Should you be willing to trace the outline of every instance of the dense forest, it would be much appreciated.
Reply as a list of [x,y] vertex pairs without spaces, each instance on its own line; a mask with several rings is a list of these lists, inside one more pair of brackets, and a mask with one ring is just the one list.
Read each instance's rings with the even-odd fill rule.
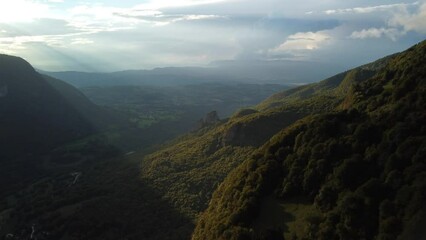
[[424,63],[426,59],[426,42],[422,42],[402,53],[392,56],[381,70],[372,76],[352,85],[343,101],[332,111],[307,117],[284,129],[278,133],[248,158],[222,182],[213,195],[208,208],[199,219],[192,239],[421,239],[424,234],[426,214],[425,205],[425,137],[426,69]]

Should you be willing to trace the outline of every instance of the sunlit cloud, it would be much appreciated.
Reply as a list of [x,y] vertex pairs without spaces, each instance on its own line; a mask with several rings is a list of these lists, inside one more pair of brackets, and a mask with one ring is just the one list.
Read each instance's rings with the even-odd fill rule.
[[346,14],[350,13],[357,14],[363,14],[376,12],[381,11],[388,11],[398,9],[404,9],[409,6],[419,5],[418,1],[414,3],[404,3],[394,4],[382,5],[363,7],[348,8],[342,9],[330,9],[323,12],[329,15],[336,14]]
[[169,14],[165,14],[160,11],[133,11],[129,12],[118,12],[114,14],[124,18],[131,18],[139,20],[147,23],[151,23],[157,26],[162,26],[181,21],[188,21],[203,20],[212,19],[225,18],[227,17],[216,15],[200,15],[188,14],[190,15],[176,14],[171,15]]
[[85,38],[75,38],[71,40],[71,44],[74,45],[84,45],[93,44],[94,42],[95,41]]
[[421,33],[426,33],[426,2],[422,4],[421,4],[417,11],[413,13],[406,11],[397,14],[393,16],[391,20],[389,21],[389,25],[394,26],[398,26],[402,27],[405,31],[415,31]]
[[172,1],[168,0],[152,0],[146,3],[137,5],[134,9],[135,10],[157,10],[171,8],[178,8],[195,6],[211,4],[223,2],[227,1],[225,0],[176,0]]
[[274,52],[284,52],[296,50],[313,50],[317,49],[323,44],[327,41],[330,40],[330,36],[327,34],[323,32],[300,32],[289,36],[286,41],[279,45],[279,46],[272,50]]
[[[170,7],[179,7],[214,3],[220,1],[178,1],[174,2],[164,1],[154,1],[144,4],[129,8],[110,7],[96,4],[88,5],[80,5],[68,10],[72,17],[70,25],[83,30],[88,30],[92,28],[99,28],[100,25],[105,26],[107,25],[109,29],[119,26],[126,26],[128,28],[139,23],[147,23],[156,26],[162,26],[181,21],[190,21],[223,18],[222,16],[209,14],[165,14],[159,9]],[[103,23],[108,22],[108,25]]]
[[26,22],[31,21],[37,18],[40,18],[46,15],[49,11],[49,5],[34,1],[28,0],[15,0],[11,1],[0,1],[0,22],[6,23],[13,22]]
[[[377,38],[386,37],[394,41],[412,31],[420,33],[426,33],[426,3],[420,4],[416,2],[412,4],[396,4],[391,6],[399,5],[399,10],[390,16],[384,27],[379,28],[373,27],[352,32],[350,38],[356,39],[360,39]],[[406,7],[410,5],[418,7],[411,11]],[[385,7],[381,5],[380,9],[385,9]],[[391,5],[387,5],[389,9]]]
[[364,29],[360,31],[355,31],[351,34],[350,38],[357,39],[376,38],[380,38],[384,36],[390,38],[391,40],[396,41],[398,37],[399,37],[405,34],[405,33],[395,28],[371,28],[367,29]]
[[67,11],[69,15],[69,25],[73,27],[82,31],[93,31],[97,32],[102,31],[111,31],[119,29],[122,27],[127,28],[131,28],[136,20],[122,18],[116,15],[117,12],[125,11],[121,8],[111,7],[94,4],[90,5],[79,5],[72,8]]
[[0,48],[3,52],[7,53],[11,53],[15,50],[21,50],[26,49],[32,45],[32,44],[36,43],[51,47],[60,47],[58,48],[66,47],[70,45],[82,45],[91,44],[95,42],[87,38],[81,37],[84,36],[91,35],[91,32],[79,32],[77,33],[62,34],[46,35],[39,35],[29,36],[31,35],[12,37],[0,37]]

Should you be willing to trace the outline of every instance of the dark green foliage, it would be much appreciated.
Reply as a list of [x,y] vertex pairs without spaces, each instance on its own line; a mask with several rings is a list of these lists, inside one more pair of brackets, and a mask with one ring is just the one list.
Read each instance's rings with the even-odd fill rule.
[[[48,176],[9,196],[4,204],[0,209],[2,227],[0,231],[1,236],[11,233],[20,239],[29,239],[31,227],[35,226],[35,238],[46,240],[69,239],[183,239],[188,239],[194,226],[191,220],[183,216],[165,201],[161,197],[155,189],[151,189],[147,184],[139,178],[139,168],[132,159],[121,157],[114,159],[97,159],[97,161],[87,162],[67,168],[56,168],[54,172]],[[81,177],[74,183],[73,171],[81,171]]]
[[188,216],[194,218],[206,208],[212,193],[229,172],[250,156],[256,148],[260,146],[282,128],[305,116],[307,113],[289,106],[288,108],[274,109],[259,112],[253,111],[249,114],[237,114],[229,119],[204,128],[173,141],[158,151],[145,157],[142,162],[142,175],[152,183],[154,187],[160,191],[166,199]]
[[[1,149],[0,154],[1,157],[14,156],[20,152],[30,153],[43,151],[55,145],[84,136],[94,132],[94,129],[88,117],[83,114],[89,111],[97,112],[96,106],[91,103],[80,93],[74,88],[64,83],[57,83],[58,80],[51,79],[47,80],[37,73],[34,70],[29,64],[20,58],[3,55],[0,55],[0,86],[7,88],[7,92],[4,96],[0,97],[0,131],[2,135],[0,142]],[[84,112],[79,112],[80,106]]]
[[273,95],[261,103],[257,107],[260,109],[267,109],[290,104],[297,106],[302,109],[309,109],[313,113],[319,110],[333,110],[337,104],[339,104],[346,96],[352,86],[374,75],[382,69],[388,62],[392,56],[389,56],[359,67],[336,75],[319,82],[298,87]]
[[[253,158],[244,162],[227,177],[214,194],[207,210],[200,217],[192,239],[254,239],[262,233],[256,231],[254,224],[259,215],[259,207],[264,199],[271,195],[284,201],[296,197],[306,197],[321,214],[306,219],[307,230],[293,235],[303,239],[395,239],[399,236],[403,239],[415,239],[420,236],[425,219],[425,179],[426,171],[424,159],[426,143],[426,129],[423,124],[426,120],[426,67],[426,42],[422,42],[407,51],[388,58],[374,76],[369,73],[363,74],[367,79],[354,81],[349,94],[336,111],[308,117],[283,130],[257,151]],[[292,92],[304,91],[303,87]]]
[[108,119],[108,115],[92,103],[73,87],[54,79],[46,79],[35,71],[27,62],[20,58],[0,54],[0,86],[3,90],[0,97],[0,171],[1,191],[0,196],[9,192],[44,174],[41,164],[43,154],[64,143],[85,137],[96,132],[95,121],[103,118]]

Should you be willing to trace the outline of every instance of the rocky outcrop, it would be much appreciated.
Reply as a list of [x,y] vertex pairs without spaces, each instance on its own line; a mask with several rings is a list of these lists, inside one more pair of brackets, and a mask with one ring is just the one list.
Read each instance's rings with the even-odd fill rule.
[[226,146],[230,145],[235,146],[249,146],[258,147],[262,145],[281,129],[291,124],[307,115],[306,113],[288,110],[290,111],[274,112],[268,113],[268,112],[256,114],[250,117],[250,113],[247,118],[242,117],[227,127],[222,136],[221,141],[222,145]]
[[246,116],[252,114],[257,113],[258,111],[254,109],[242,109],[238,111],[233,115],[234,118],[238,118]]
[[217,111],[214,111],[207,113],[204,118],[199,120],[197,125],[197,129],[203,128],[209,126],[210,126],[219,122],[220,120],[219,116],[218,115]]

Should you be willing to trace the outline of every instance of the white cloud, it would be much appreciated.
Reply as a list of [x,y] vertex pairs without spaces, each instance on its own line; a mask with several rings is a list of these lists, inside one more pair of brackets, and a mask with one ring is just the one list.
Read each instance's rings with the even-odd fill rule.
[[66,18],[69,23],[68,25],[79,31],[93,33],[103,32],[107,31],[108,32],[134,28],[136,21],[135,19],[125,18],[116,15],[117,12],[120,12],[126,10],[123,8],[112,7],[96,4],[92,4],[88,5],[79,5],[71,8],[67,10],[67,14]]
[[130,8],[125,8],[109,7],[95,4],[93,5],[82,5],[74,7],[68,11],[72,15],[71,25],[79,29],[87,29],[92,28],[95,24],[98,28],[101,25],[105,26],[104,22],[107,22],[109,27],[116,26],[127,26],[128,28],[138,23],[148,23],[157,26],[162,26],[181,21],[189,21],[210,19],[223,18],[222,16],[210,14],[166,14],[159,10],[164,7],[190,6],[188,5],[192,4],[198,5],[216,2],[218,1],[182,1],[172,2],[158,1],[151,2],[144,5],[140,5]]
[[350,38],[357,39],[376,38],[380,38],[384,36],[388,37],[389,38],[394,41],[396,41],[398,37],[399,37],[405,34],[406,33],[402,32],[395,28],[371,28],[367,29],[364,29],[360,31],[355,31],[351,34]]
[[81,32],[77,33],[46,35],[41,35],[29,36],[31,35],[12,37],[0,37],[0,48],[5,52],[11,53],[15,50],[20,50],[27,49],[27,47],[34,43],[41,44],[46,46],[55,47],[64,47],[72,45],[77,45],[90,44],[94,42],[86,38],[80,36],[90,35],[92,33]]
[[371,13],[379,11],[385,11],[405,9],[406,7],[411,6],[418,5],[418,1],[414,3],[402,3],[394,4],[382,5],[363,7],[348,8],[342,9],[331,9],[323,12],[329,15],[336,14],[346,14],[351,13],[360,14]]
[[40,35],[41,36],[26,36],[12,37],[0,38],[0,46],[4,52],[12,52],[16,50],[20,50],[27,49],[27,44],[37,43],[41,43],[52,46],[59,46],[61,42],[61,38],[58,36],[52,36],[48,35],[44,36]]
[[226,1],[224,0],[176,0],[172,1],[168,0],[152,0],[147,3],[137,5],[134,9],[137,10],[157,10],[169,8],[178,8],[195,6],[202,5],[212,4]]
[[96,19],[110,19],[115,17],[114,14],[116,12],[122,11],[122,8],[110,7],[97,4],[93,4],[89,5],[79,5],[72,8],[67,11],[71,14],[72,18],[84,16],[86,17],[90,17]]
[[226,18],[218,15],[198,15],[194,14],[184,15],[183,14],[171,15],[165,14],[160,11],[131,11],[127,12],[116,13],[116,15],[125,18],[131,18],[139,20],[147,23],[151,23],[157,26],[162,26],[181,21],[189,21],[202,20],[211,19]]
[[[376,38],[387,37],[394,41],[395,41],[400,37],[406,34],[410,31],[415,31],[419,33],[426,33],[426,3],[420,4],[417,2],[410,4],[404,4],[384,5],[378,6],[374,9],[389,9],[399,6],[398,11],[394,11],[389,17],[384,27],[378,28],[374,27],[357,31],[352,32],[349,38],[359,39]],[[408,6],[417,6],[413,9],[409,9]],[[373,11],[373,9],[369,9],[364,12]]]
[[94,43],[94,41],[86,38],[75,38],[71,40],[71,44],[74,45],[85,45]]
[[28,0],[14,0],[12,1],[0,1],[0,22],[8,23],[11,22],[27,22],[37,18],[41,18],[45,16],[49,11],[49,7],[47,4],[39,3],[34,1]]
[[286,41],[271,51],[274,52],[286,52],[296,50],[313,50],[317,49],[323,44],[331,38],[329,35],[324,32],[318,31],[320,32],[300,32],[289,36]]
[[407,11],[395,15],[389,22],[389,26],[401,27],[406,31],[415,31],[421,33],[426,33],[426,2],[425,2],[418,8],[416,12],[412,13],[410,13]]

